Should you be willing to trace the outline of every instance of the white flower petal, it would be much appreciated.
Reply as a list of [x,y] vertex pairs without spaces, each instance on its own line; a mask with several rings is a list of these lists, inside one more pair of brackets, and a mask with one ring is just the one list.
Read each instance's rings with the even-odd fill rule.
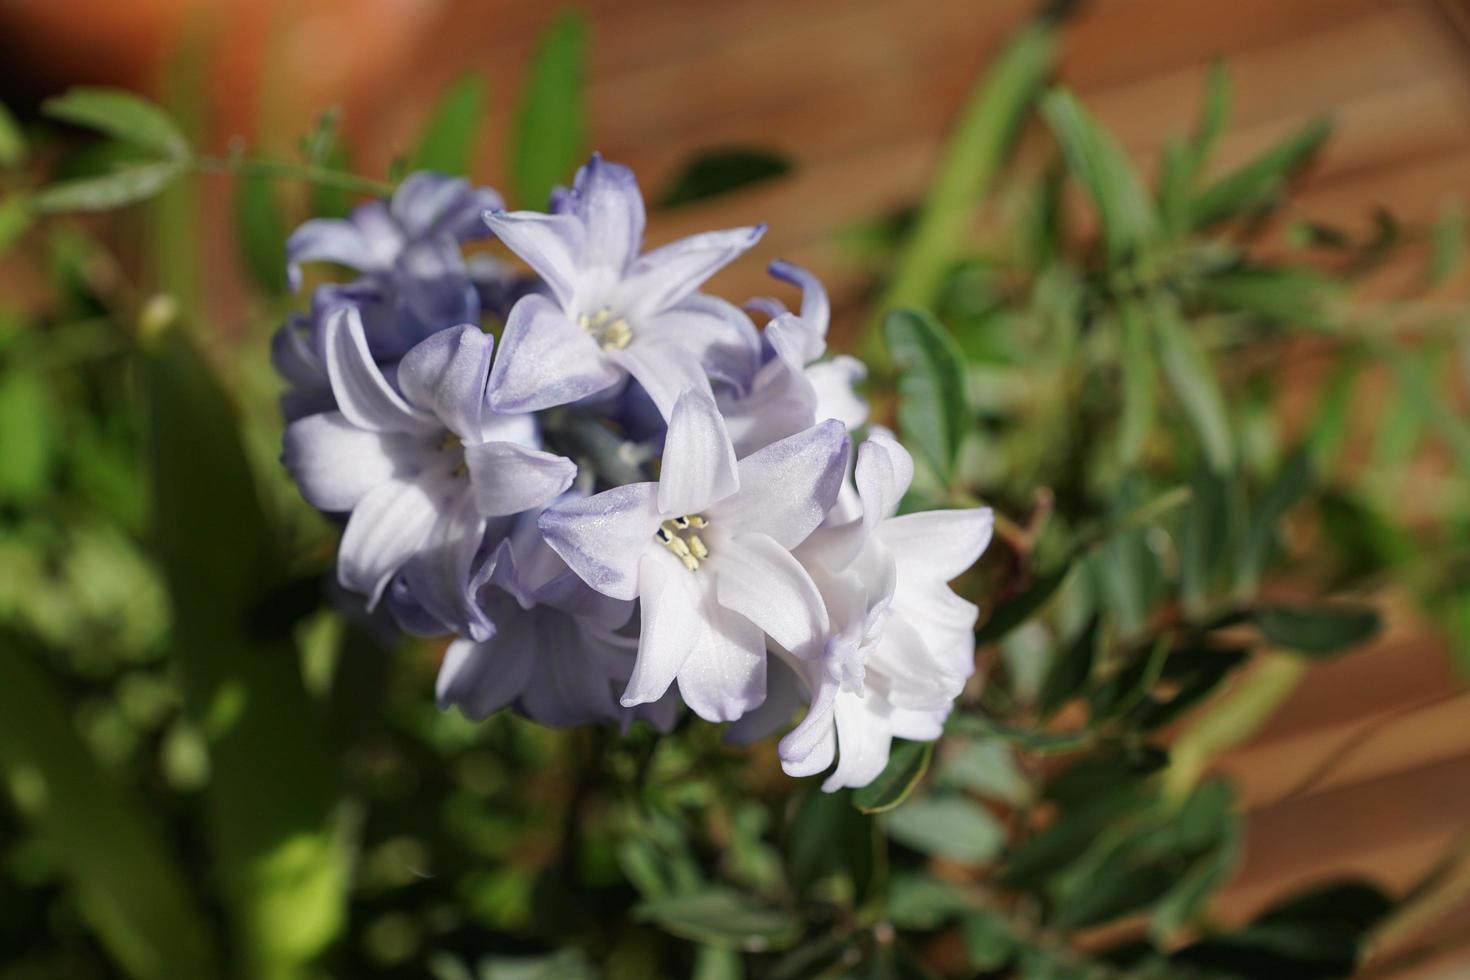
[[343,587],[368,596],[370,607],[375,605],[388,581],[414,553],[429,535],[438,519],[442,503],[422,483],[394,480],[371,491],[355,507],[342,536],[338,554],[338,578]]
[[676,346],[661,344],[646,338],[641,339],[635,332],[634,341],[625,349],[607,351],[605,357],[633,376],[645,390],[663,418],[669,419],[678,398],[684,391],[692,389],[712,394],[708,378],[700,364],[692,355]]
[[977,561],[991,540],[995,515],[988,507],[975,509],[930,511],[895,517],[881,523],[875,532],[896,557],[900,579],[910,576],[919,576],[932,581],[947,582],[964,573]]
[[496,412],[528,412],[574,402],[616,384],[624,375],[605,355],[595,340],[544,295],[532,294],[521,298],[511,310],[489,379],[488,402]]
[[912,456],[888,433],[882,429],[873,431],[859,448],[854,480],[863,505],[863,521],[865,529],[870,531],[880,522],[896,514],[900,501],[912,482],[914,471]]
[[474,325],[440,331],[417,344],[405,354],[398,366],[397,380],[404,397],[409,403],[434,413],[449,429],[465,439],[474,440],[480,437],[486,385],[490,367],[493,339]]
[[390,386],[373,360],[367,345],[360,315],[355,308],[341,308],[331,314],[325,325],[325,343],[326,365],[333,392],[342,413],[355,425],[361,428],[380,431],[417,432],[429,431],[438,424],[431,414],[411,406]]
[[291,423],[284,434],[282,461],[295,480],[304,498],[315,507],[328,512],[349,512],[368,492],[392,479],[404,462],[424,453],[411,437],[396,433],[382,433],[357,427],[338,411],[307,416]]
[[696,234],[646,253],[634,262],[617,290],[616,307],[635,321],[643,320],[674,305],[693,292],[717,271],[754,245],[765,233],[765,225]]
[[511,515],[547,504],[569,488],[576,474],[576,465],[564,457],[508,442],[492,442],[464,447],[464,454],[475,501],[480,514],[487,517]]
[[817,527],[834,504],[845,474],[848,449],[845,426],[831,419],[775,443],[738,461],[739,491],[711,507],[709,516],[729,534],[755,532],[767,534],[787,549],[795,547]]
[[718,601],[723,606],[740,614],[757,626],[776,643],[798,658],[815,659],[820,656],[829,627],[828,614],[821,595],[812,579],[791,554],[770,537],[757,533],[746,533],[728,540],[708,562],[709,570],[715,577]]
[[664,445],[658,490],[658,507],[661,513],[670,517],[700,513],[712,502],[730,496],[738,487],[735,454],[720,414],[711,395],[697,389],[686,389],[679,397],[672,410]]

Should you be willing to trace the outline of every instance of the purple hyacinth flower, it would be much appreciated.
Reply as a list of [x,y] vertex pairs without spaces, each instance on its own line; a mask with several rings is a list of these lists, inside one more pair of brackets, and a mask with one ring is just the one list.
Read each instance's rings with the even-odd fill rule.
[[360,307],[369,350],[379,363],[395,360],[428,335],[451,326],[480,322],[482,292],[504,287],[506,275],[477,261],[472,267],[461,253],[462,242],[488,237],[482,213],[504,206],[501,197],[490,189],[473,187],[465,180],[423,171],[406,177],[388,201],[373,201],[356,207],[346,219],[315,219],[303,223],[287,242],[288,279],[293,289],[300,288],[302,263],[321,260],[347,266],[363,273],[353,292],[342,297]]
[[397,367],[396,384],[390,383],[369,352],[358,310],[349,307],[334,312],[325,325],[325,359],[337,410],[302,417],[286,428],[283,459],[307,500],[323,511],[349,514],[338,554],[339,581],[375,603],[391,579],[401,571],[419,604],[449,627],[469,632],[473,624],[483,624],[483,614],[466,603],[466,584],[489,519],[539,507],[567,490],[576,473],[570,460],[538,450],[533,419],[488,412],[484,396],[493,340],[473,325],[439,332],[409,350]]
[[498,411],[531,411],[573,402],[610,388],[631,375],[648,393],[666,419],[680,392],[689,387],[708,392],[710,378],[745,390],[760,359],[758,339],[748,317],[733,304],[695,292],[715,272],[752,246],[764,232],[764,225],[695,235],[640,255],[646,214],[633,172],[595,156],[578,172],[573,188],[557,197],[554,213],[494,212],[485,216],[491,230],[542,277],[547,293],[524,296],[512,309],[490,383],[490,404]]
[[548,543],[587,584],[612,598],[641,600],[641,633],[637,662],[622,699],[624,706],[656,701],[678,680],[680,696],[700,716],[713,721],[730,721],[759,705],[765,697],[766,637],[796,656],[815,655],[811,645],[829,629],[819,593],[791,553],[822,521],[835,501],[845,472],[848,449],[845,428],[836,420],[820,424],[737,461],[711,396],[692,388],[681,395],[672,412],[658,482],[629,484],[585,499],[560,502],[543,513],[539,523]]

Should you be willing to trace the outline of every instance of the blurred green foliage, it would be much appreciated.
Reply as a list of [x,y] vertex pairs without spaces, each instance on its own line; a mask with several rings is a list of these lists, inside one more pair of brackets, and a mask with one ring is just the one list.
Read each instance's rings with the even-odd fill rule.
[[[43,305],[0,301],[0,767],[0,978],[345,977],[527,978],[1092,977],[1322,978],[1350,974],[1380,930],[1427,906],[1455,876],[1446,869],[1402,897],[1346,880],[1282,898],[1239,929],[1217,924],[1210,903],[1241,857],[1241,814],[1232,787],[1208,768],[1275,711],[1313,659],[1337,656],[1372,638],[1386,587],[1407,594],[1452,635],[1459,664],[1470,674],[1469,553],[1470,424],[1455,391],[1466,382],[1465,314],[1459,303],[1355,300],[1354,286],[1402,241],[1427,243],[1426,290],[1450,281],[1464,260],[1464,210],[1451,203],[1431,229],[1403,229],[1384,215],[1366,241],[1320,225],[1293,225],[1287,255],[1266,262],[1253,246],[1329,133],[1317,120],[1233,171],[1211,177],[1231,98],[1224,70],[1211,71],[1197,129],[1168,143],[1154,189],[1073,94],[1049,88],[1055,25],[1039,21],[1003,50],[966,108],[918,216],[855,235],[887,274],[866,349],[882,352],[871,395],[895,416],[922,469],[910,506],[996,505],[1000,539],[962,588],[988,610],[977,635],[987,680],[965,696],[940,744],[896,743],[889,769],[867,789],[830,795],[780,775],[770,749],[730,750],[709,726],[685,723],[676,733],[547,730],[505,715],[476,726],[432,706],[435,647],[397,641],[382,623],[340,610],[328,587],[334,530],[300,503],[275,464],[279,431],[263,336],[289,306],[280,269],[284,229],[298,219],[277,181],[307,181],[312,214],[334,214],[390,182],[351,174],[332,111],[302,140],[298,160],[200,156],[165,112],[126,93],[77,89],[47,106],[53,118],[109,137],[102,152],[0,115],[0,251],[19,248],[48,287]],[[235,174],[239,257],[260,291],[258,332],[232,345],[110,254],[91,225],[37,216],[142,202],[194,171]],[[539,206],[584,153],[585,25],[568,13],[550,27],[525,85],[509,153],[516,201]],[[445,92],[408,164],[469,172],[491,92],[474,76]],[[697,157],[661,198],[680,205],[777,177],[791,165],[777,154],[744,150]],[[1313,416],[1287,428],[1275,401],[1301,344],[1334,365]],[[177,236],[145,268],[190,261],[178,206],[120,215]],[[1361,386],[1386,374],[1395,394],[1367,441],[1351,411]],[[1027,132],[1052,147],[1041,172],[1007,170],[1011,147]],[[971,219],[985,194],[1007,220],[977,241]],[[1110,923],[1112,945],[1078,944],[1078,934]],[[56,184],[26,166],[56,159]]]

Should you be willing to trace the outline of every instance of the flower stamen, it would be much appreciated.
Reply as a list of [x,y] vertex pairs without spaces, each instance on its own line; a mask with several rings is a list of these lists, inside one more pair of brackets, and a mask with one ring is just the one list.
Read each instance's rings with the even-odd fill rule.
[[596,340],[604,350],[623,349],[627,347],[633,338],[632,330],[626,319],[617,315],[609,307],[602,307],[593,314],[581,314],[578,318],[578,324]]
[[698,570],[701,561],[709,557],[708,548],[696,531],[708,527],[708,522],[700,515],[685,515],[663,521],[655,533],[655,537],[691,572]]

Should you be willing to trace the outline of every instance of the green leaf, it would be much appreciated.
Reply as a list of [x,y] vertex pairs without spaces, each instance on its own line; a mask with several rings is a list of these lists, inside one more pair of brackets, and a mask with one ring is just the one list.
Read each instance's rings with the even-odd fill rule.
[[1228,72],[1223,61],[1218,60],[1211,63],[1207,76],[1205,99],[1198,127],[1191,142],[1191,158],[1192,172],[1196,173],[1207,164],[1224,132],[1229,120],[1232,96]]
[[1014,954],[1017,945],[1012,930],[998,913],[986,909],[969,915],[962,921],[961,932],[970,966],[977,970],[988,972],[999,970],[1007,964]]
[[522,207],[543,208],[548,204],[552,187],[568,179],[580,160],[587,140],[583,92],[585,77],[586,24],[582,15],[568,10],[557,17],[541,37],[521,104],[511,145],[510,173],[517,198]]
[[0,765],[37,835],[48,844],[77,893],[80,911],[103,945],[129,976],[142,980],[217,976],[210,926],[167,845],[167,839],[136,798],[103,770],[80,737],[75,724],[53,683],[34,664],[33,652],[21,637],[0,634]]
[[946,483],[951,479],[960,445],[970,426],[970,413],[966,395],[964,358],[950,334],[928,313],[917,310],[895,310],[884,319],[884,335],[898,372],[898,418],[905,440],[914,445],[936,474]]
[[1286,514],[1308,491],[1315,482],[1311,454],[1304,449],[1298,451],[1286,462],[1254,511],[1245,542],[1245,547],[1237,577],[1242,594],[1249,595],[1254,593],[1271,556],[1271,550],[1276,540],[1279,526]]
[[1252,611],[1252,619],[1268,641],[1281,648],[1314,657],[1330,656],[1367,642],[1379,632],[1381,623],[1378,613],[1372,607],[1356,604],[1336,602],[1310,605],[1265,605]]
[[1110,262],[1117,264],[1137,255],[1155,234],[1157,226],[1151,202],[1135,170],[1122,149],[1106,131],[1098,125],[1073,93],[1055,89],[1043,98],[1042,112],[1059,144],[1072,172],[1092,200],[1099,214],[1103,239]]
[[1124,467],[1130,468],[1136,465],[1154,424],[1156,412],[1156,369],[1146,321],[1135,303],[1126,300],[1119,305],[1123,402],[1118,435],[1120,460]]
[[785,837],[786,871],[798,895],[806,895],[835,876],[847,879],[851,885],[851,893],[856,903],[861,903],[873,889],[880,857],[880,841],[873,818],[856,810],[850,792],[827,793],[814,789],[807,792],[795,811]]
[[1188,608],[1194,611],[1203,610],[1222,577],[1230,550],[1235,515],[1227,495],[1231,488],[1223,477],[1204,466],[1199,466],[1191,482],[1191,501],[1181,518],[1180,541],[1180,580],[1182,596]]
[[940,781],[942,785],[965,789],[983,798],[1007,803],[1014,806],[1024,805],[1031,798],[1032,788],[1017,764],[1015,747],[1003,739],[993,738],[962,743],[946,756]]
[[1092,672],[1099,640],[1099,617],[1093,616],[1087,625],[1063,650],[1046,675],[1037,703],[1037,712],[1043,720],[1049,718],[1066,703],[1079,695],[1086,687]]
[[335,940],[343,925],[350,863],[341,838],[340,805],[321,707],[307,694],[294,645],[286,637],[259,641],[249,633],[250,615],[258,601],[286,577],[274,529],[265,517],[241,440],[235,410],[207,363],[176,328],[149,325],[143,368],[153,503],[152,536],[175,609],[174,656],[183,678],[188,714],[209,738],[208,828],[216,876],[234,929],[243,971],[253,975],[295,975]]
[[1218,380],[1204,352],[1171,301],[1159,298],[1152,305],[1152,324],[1166,378],[1199,440],[1206,459],[1216,472],[1226,472],[1233,468],[1234,446],[1227,408]]
[[27,144],[24,134],[14,116],[4,104],[0,102],[0,168],[11,169],[18,167],[24,163],[27,155]]
[[996,606],[976,632],[976,644],[992,644],[1000,641],[1042,609],[1057,592],[1071,570],[1072,565],[1068,564],[1038,576],[1020,593],[1003,604]]
[[[1052,69],[1056,52],[1056,32],[1048,25],[1037,23],[1019,32],[975,86],[944,149],[915,224],[896,261],[888,289],[876,309],[880,316],[900,307],[932,308],[944,278],[966,243],[976,206],[1009,154],[1043,82]],[[871,343],[869,350],[882,355],[881,345]],[[871,360],[873,365],[882,366],[882,360]]]
[[185,165],[177,161],[161,161],[128,166],[102,176],[63,182],[46,187],[35,193],[32,199],[33,206],[41,212],[87,211],[110,210],[152,198],[166,189],[185,172]]
[[476,143],[485,115],[489,98],[488,83],[482,75],[473,73],[460,78],[441,95],[428,120],[409,165],[411,171],[427,170],[450,175],[468,176],[473,173]]
[[143,149],[177,160],[187,158],[191,152],[189,142],[172,118],[159,106],[130,92],[118,89],[90,87],[73,87],[61,95],[45,100],[41,110],[50,117],[100,132]]
[[1431,237],[1432,250],[1426,273],[1426,284],[1432,288],[1441,285],[1450,279],[1462,267],[1466,249],[1466,216],[1463,202],[1453,199],[1442,206],[1434,224]]
[[1199,300],[1223,312],[1248,314],[1267,322],[1287,326],[1325,327],[1329,322],[1329,306],[1340,291],[1337,284],[1310,269],[1251,265],[1235,268],[1209,275],[1196,284],[1195,295]]
[[779,153],[759,148],[729,148],[704,151],[686,163],[661,197],[660,204],[670,208],[708,199],[786,175],[792,168],[791,159]]
[[913,801],[885,817],[885,829],[891,839],[920,852],[970,863],[986,862],[999,854],[1005,843],[1006,833],[1000,821],[985,807],[962,796],[931,795]]
[[1175,952],[1170,960],[1180,967],[1206,971],[1211,976],[1285,977],[1319,980],[1355,975],[1372,928],[1391,911],[1395,903],[1375,886],[1355,881],[1344,881],[1319,887],[1273,907],[1238,932],[1212,936]]
[[237,179],[235,205],[236,247],[245,266],[261,289],[271,295],[279,295],[286,290],[285,264],[287,234],[271,181],[263,177],[249,176]]
[[864,813],[879,813],[893,810],[906,800],[926,772],[932,760],[935,743],[895,740],[890,751],[889,760],[883,771],[870,783],[854,792],[853,804]]
[[671,934],[697,942],[749,952],[763,952],[787,948],[800,936],[801,922],[791,911],[762,905],[751,898],[728,889],[716,887],[703,891],[640,904],[635,910],[635,917],[653,922]]
[[27,196],[14,192],[0,201],[0,257],[8,252],[30,228],[33,222],[33,215],[31,201]]
[[1330,120],[1317,118],[1269,149],[1265,153],[1215,182],[1197,195],[1189,208],[1194,228],[1205,228],[1241,214],[1257,210],[1270,203],[1285,189],[1287,181],[1311,161],[1330,134],[1332,127]]
[[0,453],[0,501],[26,506],[37,503],[49,490],[52,465],[62,444],[56,403],[42,375],[14,366],[0,373],[0,443],[4,448]]
[[914,872],[896,873],[888,886],[885,913],[894,926],[901,929],[932,930],[975,909],[979,903],[978,897],[965,887],[953,882]]

